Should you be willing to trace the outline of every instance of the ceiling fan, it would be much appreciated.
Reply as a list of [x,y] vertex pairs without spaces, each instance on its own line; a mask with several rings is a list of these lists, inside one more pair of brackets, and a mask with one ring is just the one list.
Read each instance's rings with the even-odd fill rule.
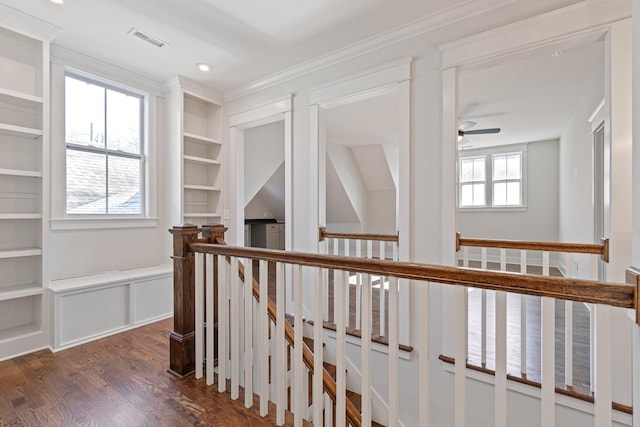
[[[460,124],[458,130],[458,146],[466,146],[469,142],[465,135],[471,135],[494,134],[498,133],[502,130],[499,128],[491,128],[468,130],[478,123],[471,121],[465,121]],[[468,146],[464,148],[469,148]]]

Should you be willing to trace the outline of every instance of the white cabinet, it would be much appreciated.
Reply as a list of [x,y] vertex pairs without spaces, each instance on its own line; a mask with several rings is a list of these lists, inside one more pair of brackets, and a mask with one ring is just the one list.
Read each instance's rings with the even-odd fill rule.
[[57,28],[31,18],[13,9],[0,5],[0,154],[0,243],[0,360],[48,346],[49,328],[43,272],[43,253],[46,233],[48,200],[48,182],[43,181],[47,179],[49,156],[49,41],[57,32]]
[[222,206],[222,124],[223,120],[221,96],[210,89],[181,77],[170,83],[171,89],[167,96],[167,139],[169,148],[168,165],[168,211],[171,224],[189,223],[199,225],[220,223]]
[[256,247],[260,247],[270,249],[276,249],[285,250],[285,223],[254,223],[250,225],[251,246]]

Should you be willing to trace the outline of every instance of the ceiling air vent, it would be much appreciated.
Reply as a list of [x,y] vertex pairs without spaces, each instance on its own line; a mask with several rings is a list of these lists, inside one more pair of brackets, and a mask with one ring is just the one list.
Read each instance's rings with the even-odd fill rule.
[[132,36],[152,44],[157,47],[163,47],[166,43],[140,30],[134,27],[127,32]]

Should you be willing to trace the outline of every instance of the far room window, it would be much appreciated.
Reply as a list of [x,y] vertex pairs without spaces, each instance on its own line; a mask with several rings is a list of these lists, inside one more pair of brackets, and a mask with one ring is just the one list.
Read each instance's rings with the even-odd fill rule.
[[460,207],[477,206],[485,206],[485,156],[479,157],[464,158],[460,160]]
[[508,154],[494,155],[492,161],[493,169],[492,178],[493,186],[493,206],[520,206],[522,203],[522,160],[521,152]]
[[66,213],[72,215],[142,215],[144,203],[144,137],[143,132],[144,96],[97,80],[73,74],[67,73],[65,77],[65,132],[66,154]]

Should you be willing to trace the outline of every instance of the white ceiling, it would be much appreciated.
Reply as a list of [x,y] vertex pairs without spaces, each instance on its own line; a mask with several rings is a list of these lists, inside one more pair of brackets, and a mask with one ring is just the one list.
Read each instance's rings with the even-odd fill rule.
[[472,121],[478,123],[470,130],[496,127],[501,128],[501,133],[492,135],[468,135],[469,144],[464,148],[480,148],[488,146],[547,140],[560,137],[592,81],[603,86],[604,54],[603,41],[592,43],[566,51],[561,56],[552,56],[547,52],[525,59],[520,59],[489,68],[460,75],[459,87],[459,122]]
[[[578,0],[539,0],[534,2],[522,0],[327,0],[320,1],[280,0],[188,0],[66,0],[65,5],[56,5],[46,0],[0,0],[0,2],[58,26],[62,29],[54,43],[162,82],[176,75],[183,75],[222,90],[230,89],[267,75],[376,37],[384,37],[392,30],[405,29],[408,38],[423,37],[424,45],[432,46],[572,3]],[[167,43],[163,48],[157,48],[126,35],[133,26]],[[196,62],[207,62],[215,68],[206,75],[195,69]]]

